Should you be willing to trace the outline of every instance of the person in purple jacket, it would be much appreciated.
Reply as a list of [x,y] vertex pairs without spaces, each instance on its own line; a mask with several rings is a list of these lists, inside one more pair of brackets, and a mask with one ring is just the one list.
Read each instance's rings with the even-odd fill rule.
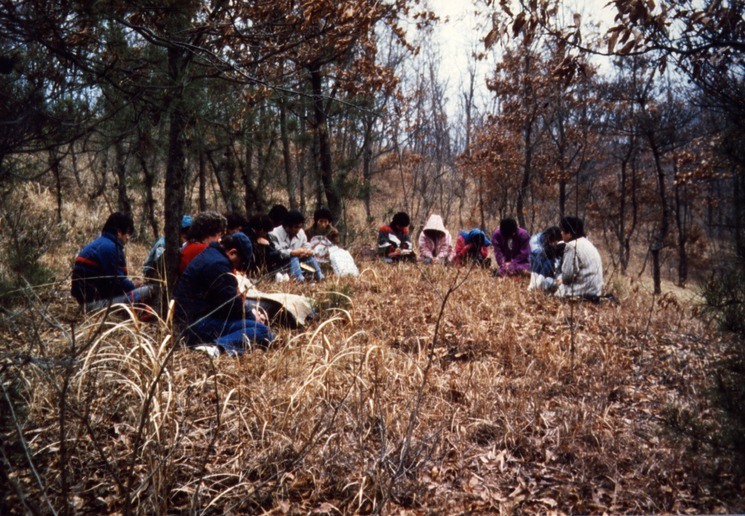
[[505,218],[500,221],[499,229],[495,230],[492,236],[492,242],[497,268],[494,275],[501,277],[508,276],[525,275],[530,274],[530,264],[529,260],[530,252],[530,235],[525,229],[519,228],[516,221],[512,218]]

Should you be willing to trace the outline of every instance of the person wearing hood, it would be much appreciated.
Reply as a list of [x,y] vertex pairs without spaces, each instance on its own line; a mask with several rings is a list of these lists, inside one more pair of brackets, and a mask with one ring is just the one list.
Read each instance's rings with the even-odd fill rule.
[[482,229],[476,228],[469,231],[461,231],[456,241],[454,263],[457,265],[468,265],[473,262],[477,265],[484,267],[490,267],[491,263],[489,256],[489,249],[491,242]]
[[432,214],[429,218],[419,236],[418,242],[419,256],[419,260],[426,264],[438,263],[443,264],[448,264],[452,262],[455,253],[453,248],[451,235],[445,227],[441,215]]

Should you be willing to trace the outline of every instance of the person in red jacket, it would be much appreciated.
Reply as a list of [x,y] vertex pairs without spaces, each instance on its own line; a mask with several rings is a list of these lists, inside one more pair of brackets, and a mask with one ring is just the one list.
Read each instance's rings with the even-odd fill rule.
[[188,242],[182,249],[180,254],[179,271],[182,274],[192,260],[204,250],[211,242],[218,242],[227,229],[227,221],[225,217],[217,212],[209,211],[199,213],[195,216],[188,234]]
[[383,257],[384,261],[391,263],[405,260],[410,261],[416,261],[416,256],[412,248],[412,244],[409,231],[410,219],[409,215],[404,212],[398,212],[393,217],[391,223],[380,227],[378,234],[378,254]]
[[456,241],[454,264],[459,265],[469,265],[475,262],[475,264],[484,267],[490,267],[491,262],[488,256],[491,242],[484,232],[480,228],[475,228],[469,231],[461,231]]

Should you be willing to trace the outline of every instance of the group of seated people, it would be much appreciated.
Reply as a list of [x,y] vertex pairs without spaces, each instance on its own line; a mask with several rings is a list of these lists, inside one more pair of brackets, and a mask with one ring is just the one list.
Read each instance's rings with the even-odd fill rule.
[[[240,295],[235,272],[258,275],[286,271],[297,281],[305,281],[305,270],[312,272],[312,279],[322,281],[325,277],[310,247],[304,228],[305,218],[300,212],[277,205],[269,214],[257,214],[246,220],[236,215],[224,216],[216,212],[208,211],[182,218],[179,274],[173,296],[176,306],[175,316],[188,343],[195,345],[210,343],[231,354],[241,353],[246,340],[263,345],[275,339],[262,314],[251,308]],[[145,281],[129,279],[124,248],[134,231],[132,215],[118,212],[109,216],[99,237],[85,247],[76,258],[73,268],[71,293],[85,311],[97,310],[116,303],[147,304],[158,295],[158,280],[164,277],[165,238],[159,238],[148,255],[143,270]],[[309,233],[326,242],[338,242],[338,232],[331,224],[331,213],[322,208],[316,211]]]
[[[240,353],[246,340],[262,343],[271,342],[274,337],[262,315],[251,308],[240,295],[235,271],[259,276],[285,270],[295,281],[305,281],[306,270],[318,282],[325,278],[308,237],[317,242],[338,243],[338,232],[331,224],[331,212],[322,208],[315,212],[313,225],[305,232],[303,213],[277,205],[267,214],[257,214],[247,220],[235,215],[226,216],[209,211],[182,218],[179,275],[173,295],[176,305],[176,316],[189,343],[215,343],[229,353]],[[455,247],[440,215],[431,215],[418,237],[418,255],[414,251],[409,233],[410,217],[404,212],[398,212],[378,233],[378,252],[386,262],[415,261],[431,264],[479,265],[490,269],[489,247],[493,250],[496,277],[531,275],[530,289],[537,288],[565,297],[599,298],[602,287],[602,263],[598,251],[585,236],[583,221],[576,217],[564,217],[558,225],[532,236],[511,218],[503,219],[490,238],[479,228],[459,232]],[[145,281],[129,279],[124,248],[134,231],[132,216],[118,211],[109,216],[99,237],[85,247],[74,260],[71,293],[86,311],[97,310],[116,303],[147,303],[158,295],[158,281],[147,281],[163,277],[165,240],[160,238],[151,250],[144,267]]]
[[410,218],[404,211],[394,214],[390,224],[379,227],[378,236],[378,253],[386,262],[419,261],[424,264],[453,264],[459,266],[475,264],[490,269],[489,249],[492,249],[495,262],[494,276],[501,277],[530,276],[529,290],[538,289],[564,297],[576,297],[596,301],[601,295],[603,279],[602,262],[599,252],[585,236],[583,219],[571,216],[563,217],[558,226],[552,226],[532,236],[512,218],[504,218],[490,238],[479,228],[460,232],[454,246],[450,233],[445,227],[441,216],[434,214],[429,217],[418,237],[418,257],[414,250],[409,230]]

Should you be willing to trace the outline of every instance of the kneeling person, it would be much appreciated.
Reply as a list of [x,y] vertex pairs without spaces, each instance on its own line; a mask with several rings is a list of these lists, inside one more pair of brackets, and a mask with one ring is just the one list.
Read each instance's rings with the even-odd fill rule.
[[233,274],[234,269],[245,270],[252,257],[252,247],[249,238],[240,232],[224,237],[220,243],[214,242],[210,243],[207,248],[190,262],[177,284],[174,294],[176,305],[176,315],[185,332],[188,344],[214,343],[230,354],[241,354],[244,349],[244,338],[263,345],[270,343],[275,337],[267,326],[257,320],[255,314],[246,310],[244,301],[239,292],[237,279]]

